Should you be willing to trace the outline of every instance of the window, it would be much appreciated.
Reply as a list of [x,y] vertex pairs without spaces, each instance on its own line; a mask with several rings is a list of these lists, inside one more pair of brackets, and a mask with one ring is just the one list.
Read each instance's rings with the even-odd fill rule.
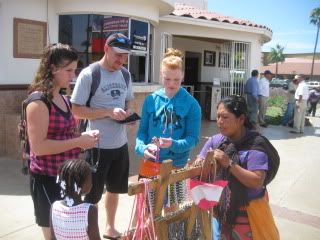
[[219,67],[224,68],[229,68],[230,66],[230,55],[229,53],[221,52],[219,54]]
[[132,42],[132,47],[133,51],[136,51],[147,52],[148,48],[148,23],[140,21],[134,20],[132,18],[131,23],[130,38]]
[[150,25],[148,22],[144,22],[120,16],[99,15],[89,14],[80,14],[76,15],[59,15],[59,42],[71,45],[76,48],[79,53],[79,60],[77,74],[81,71],[81,69],[96,61],[100,60],[104,54],[104,45],[107,38],[110,34],[117,32],[123,33],[124,35],[129,36],[133,44],[132,47],[132,54],[130,55],[127,67],[132,74],[132,78],[134,82],[147,82],[150,75],[149,70],[150,61],[149,52],[150,38],[149,40]]
[[130,70],[133,82],[145,82],[145,74],[146,60],[146,56],[142,55],[140,56],[136,54],[131,54],[129,58],[130,66]]
[[132,53],[129,58],[129,69],[132,75],[133,82],[147,82],[146,68],[147,70],[149,65],[147,60],[149,56],[148,57],[149,29],[149,23],[132,19],[131,22],[130,34],[130,38],[132,42]]

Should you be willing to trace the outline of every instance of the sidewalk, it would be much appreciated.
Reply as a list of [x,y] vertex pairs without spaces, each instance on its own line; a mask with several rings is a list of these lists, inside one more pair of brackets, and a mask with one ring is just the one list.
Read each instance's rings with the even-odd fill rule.
[[[290,128],[286,128],[281,126],[270,126],[266,129],[262,129],[263,134],[268,137],[278,150],[281,157],[281,164],[277,177],[268,187],[270,200],[275,218],[281,234],[281,239],[295,240],[304,239],[320,240],[320,190],[319,186],[320,182],[319,174],[320,164],[319,158],[320,150],[320,118],[310,118],[315,127],[306,127],[305,135],[294,135],[289,133]],[[23,239],[27,240],[42,239],[41,230],[34,223],[33,206],[29,191],[28,177],[24,176],[19,172],[21,165],[20,161],[6,158],[0,156],[0,200],[1,204],[0,213],[1,218],[0,223],[0,239],[13,240]],[[120,231],[125,231],[127,228],[131,211],[133,198],[126,195],[121,195],[119,205],[119,209],[116,220],[117,226]],[[203,121],[201,141],[193,152],[192,157],[196,156],[206,140],[205,137],[217,133],[215,122]],[[104,209],[103,205],[104,201],[100,201],[99,206],[99,214],[100,236],[103,233],[105,220]],[[136,169],[139,162],[137,157],[131,157],[131,173],[137,173],[132,170]]]

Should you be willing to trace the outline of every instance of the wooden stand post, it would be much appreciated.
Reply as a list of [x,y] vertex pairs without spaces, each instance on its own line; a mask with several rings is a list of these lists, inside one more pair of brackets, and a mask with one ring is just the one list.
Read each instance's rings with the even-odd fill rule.
[[[168,239],[168,227],[170,223],[187,219],[185,234],[187,239],[191,239],[192,230],[199,212],[201,215],[201,231],[205,240],[211,240],[211,218],[208,211],[199,209],[193,202],[190,206],[177,210],[174,215],[169,214],[165,216],[162,216],[162,211],[164,199],[169,185],[180,181],[199,176],[201,176],[201,180],[206,180],[213,166],[214,162],[211,161],[213,154],[214,153],[209,151],[204,161],[203,167],[201,166],[190,167],[189,169],[176,171],[172,169],[172,160],[167,160],[162,162],[160,170],[160,175],[155,179],[150,182],[150,189],[154,189],[155,193],[154,222],[156,235],[159,240],[164,240]],[[144,191],[144,184],[141,182],[137,182],[129,185],[128,194],[131,196]]]

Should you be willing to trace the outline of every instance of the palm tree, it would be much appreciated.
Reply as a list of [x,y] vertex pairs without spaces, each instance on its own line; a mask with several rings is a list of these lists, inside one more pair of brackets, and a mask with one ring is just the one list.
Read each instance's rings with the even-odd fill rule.
[[310,15],[310,23],[316,25],[317,27],[317,32],[315,44],[313,55],[312,65],[311,69],[310,80],[312,80],[313,76],[314,63],[316,51],[318,40],[320,25],[320,8],[316,8],[314,9],[313,9]]
[[271,48],[271,52],[270,53],[269,58],[272,63],[276,63],[276,67],[275,78],[277,77],[278,71],[278,64],[279,62],[283,62],[285,59],[285,57],[283,53],[284,49],[284,47],[283,47],[279,44],[277,44],[275,48]]

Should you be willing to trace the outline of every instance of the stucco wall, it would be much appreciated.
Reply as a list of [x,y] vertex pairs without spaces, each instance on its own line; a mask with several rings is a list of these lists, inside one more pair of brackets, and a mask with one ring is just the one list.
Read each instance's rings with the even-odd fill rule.
[[177,0],[170,0],[173,2],[180,3],[184,3],[184,4],[193,6],[197,8],[204,9],[208,10],[208,0],[181,0],[175,1]]
[[1,31],[0,38],[1,49],[0,72],[0,84],[17,84],[30,83],[34,75],[39,62],[39,59],[13,58],[13,18],[15,17],[34,20],[41,21],[46,21],[46,1],[40,0],[29,0],[25,1],[17,0],[9,0],[11,1],[0,0],[0,27]]
[[1,91],[0,98],[0,123],[1,121],[0,130],[0,157],[5,155],[10,156],[14,158],[18,158],[20,156],[20,152],[18,136],[18,130],[17,126],[20,119],[21,106],[21,102],[26,98],[27,94],[27,90],[7,90],[5,91]]
[[111,14],[129,16],[152,21],[156,24],[159,20],[159,7],[157,3],[159,1],[150,0],[152,1],[140,0],[134,0],[136,1],[128,0],[119,0],[115,1],[107,0],[93,0],[89,1],[85,0],[67,0],[69,1],[61,0],[50,0],[51,4],[55,8],[55,12],[60,13],[66,14],[75,13],[86,13],[107,14]]

